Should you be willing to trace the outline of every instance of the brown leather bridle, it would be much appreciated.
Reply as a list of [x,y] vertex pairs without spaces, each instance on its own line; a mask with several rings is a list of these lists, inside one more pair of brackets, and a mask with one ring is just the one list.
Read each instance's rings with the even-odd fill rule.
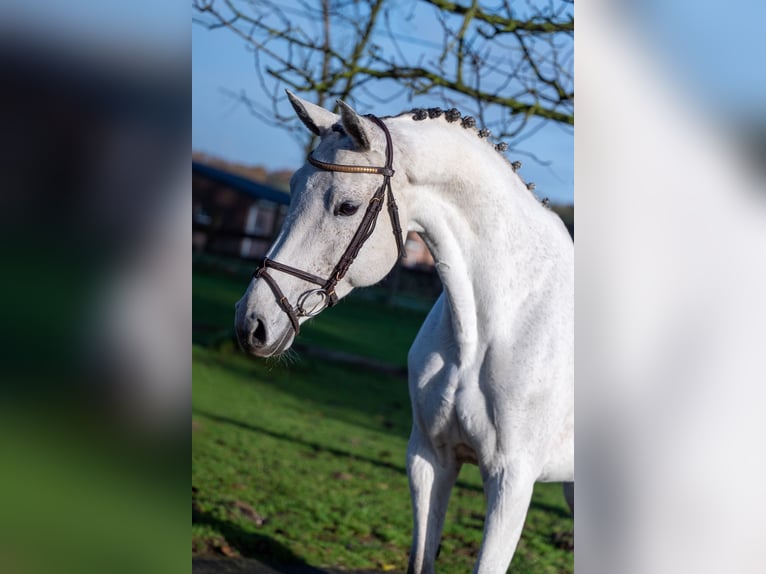
[[[396,202],[391,189],[391,178],[394,174],[393,166],[393,148],[390,134],[384,123],[376,116],[370,114],[366,116],[383,130],[386,140],[386,162],[384,167],[361,166],[327,163],[314,158],[313,153],[308,156],[308,162],[318,169],[339,172],[382,175],[384,179],[382,184],[371,198],[360,224],[346,249],[327,280],[323,278],[265,257],[261,266],[254,272],[253,277],[264,279],[272,290],[281,309],[288,315],[296,336],[300,331],[299,317],[314,317],[326,308],[334,306],[338,301],[335,288],[345,275],[365,242],[372,235],[382,206],[384,193],[387,198],[387,207],[397,245],[399,258],[406,257]],[[294,308],[279,287],[275,279],[268,273],[267,269],[274,269],[319,286],[301,293]],[[307,311],[304,306],[309,298],[314,296],[320,296],[322,300]]]

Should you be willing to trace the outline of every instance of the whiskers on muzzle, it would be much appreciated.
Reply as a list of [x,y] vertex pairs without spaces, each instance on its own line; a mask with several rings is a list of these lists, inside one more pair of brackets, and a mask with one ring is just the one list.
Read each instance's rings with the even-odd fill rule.
[[290,366],[296,364],[300,359],[300,353],[292,347],[288,348],[280,353],[267,358],[267,361],[271,364],[281,366]]

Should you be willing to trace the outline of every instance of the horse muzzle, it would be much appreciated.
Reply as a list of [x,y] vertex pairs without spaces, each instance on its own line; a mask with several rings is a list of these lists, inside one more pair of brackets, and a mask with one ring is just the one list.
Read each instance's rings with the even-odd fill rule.
[[278,324],[272,323],[253,309],[248,309],[245,303],[239,302],[236,307],[235,331],[237,340],[241,349],[249,354],[261,357],[268,357],[281,354],[290,347],[294,339],[294,331],[289,322],[284,321],[284,325],[280,324],[283,316],[280,312]]

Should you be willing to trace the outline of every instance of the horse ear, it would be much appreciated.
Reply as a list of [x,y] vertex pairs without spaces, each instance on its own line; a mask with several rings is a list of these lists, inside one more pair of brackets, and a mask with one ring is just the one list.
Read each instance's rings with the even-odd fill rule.
[[336,123],[338,119],[337,115],[321,107],[300,98],[289,90],[286,90],[288,98],[298,117],[311,132],[320,137],[325,132],[330,129],[332,125]]
[[370,149],[369,139],[366,133],[363,119],[347,104],[341,100],[337,100],[338,105],[341,113],[341,122],[345,131],[355,144],[355,148],[359,151],[366,151]]

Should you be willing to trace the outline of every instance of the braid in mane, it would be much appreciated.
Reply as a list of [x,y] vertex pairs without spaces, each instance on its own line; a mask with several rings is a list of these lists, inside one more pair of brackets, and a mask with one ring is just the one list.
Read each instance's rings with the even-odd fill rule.
[[[422,121],[428,119],[435,119],[439,118],[443,115],[448,123],[454,123],[460,120],[460,125],[465,129],[476,129],[476,119],[471,116],[463,116],[457,108],[451,108],[445,111],[438,107],[426,108],[414,108],[408,112],[404,112],[399,115],[411,114],[411,119],[415,121]],[[522,165],[520,161],[516,160],[511,163],[503,154],[509,149],[509,145],[505,142],[499,142],[493,145],[494,149],[504,157],[509,163],[513,172],[517,174]],[[486,128],[481,128],[475,132],[480,139],[488,139],[491,135],[491,131]],[[526,184],[522,178],[522,181],[530,192],[535,191],[535,184],[531,182]],[[542,203],[547,207],[549,203],[546,197]]]

